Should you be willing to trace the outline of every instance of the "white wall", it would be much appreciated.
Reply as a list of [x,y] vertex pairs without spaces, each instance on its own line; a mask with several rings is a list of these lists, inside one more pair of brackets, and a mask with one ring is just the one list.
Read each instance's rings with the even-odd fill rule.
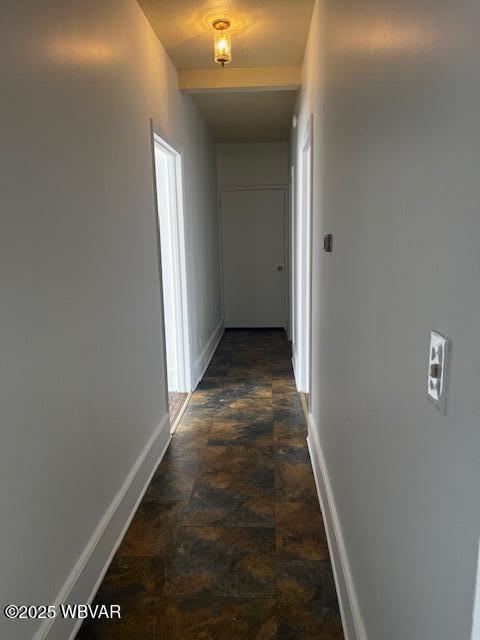
[[217,162],[218,182],[219,186],[255,186],[288,185],[289,181],[289,148],[288,143],[276,142],[274,143],[227,143],[217,144]]
[[186,215],[186,235],[187,281],[189,300],[189,326],[190,332],[193,387],[199,382],[223,333],[223,314],[221,298],[221,263],[219,231],[216,165],[216,153],[210,137],[190,97],[183,99],[196,124],[179,133],[185,150],[184,159],[184,173],[185,177],[184,204]]
[[[1,568],[0,602],[51,604],[63,586],[73,584],[78,561],[100,522],[108,526],[87,563],[71,595],[84,602],[148,476],[169,438],[165,422],[167,407],[149,117],[153,117],[163,136],[184,149],[186,215],[188,220],[189,287],[191,311],[191,342],[195,357],[201,355],[221,319],[218,267],[215,149],[191,101],[178,93],[176,71],[134,0],[85,0],[75,3],[6,0],[2,5],[0,22],[2,102],[0,275],[2,296],[0,340],[1,445],[0,450],[2,525],[0,529]],[[38,624],[24,621],[9,623],[1,616],[0,637],[31,638]],[[69,629],[63,629],[50,637],[67,638]],[[134,469],[143,450],[145,463]],[[130,490],[123,482],[133,480]]]
[[[455,2],[374,0],[325,0],[324,9],[317,2],[304,64],[304,87],[299,105],[301,122],[313,111],[315,120],[313,332],[313,374],[311,442],[317,435],[324,454],[352,578],[368,640],[468,640],[470,632],[480,520],[478,501],[480,434],[480,355],[478,333],[480,306],[480,222],[479,139],[480,85],[478,79],[480,5],[469,0]],[[434,327],[454,340],[447,414],[442,416],[426,397],[428,334]],[[334,236],[333,256],[321,251],[322,234],[329,232]]]

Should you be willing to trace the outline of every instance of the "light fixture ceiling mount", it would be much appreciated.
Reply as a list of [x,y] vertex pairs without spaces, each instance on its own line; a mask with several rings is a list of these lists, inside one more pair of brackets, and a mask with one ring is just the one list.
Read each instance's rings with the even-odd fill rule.
[[227,19],[218,19],[213,22],[213,26],[216,30],[221,31],[228,29],[231,25],[231,22]]
[[216,32],[214,39],[214,44],[215,62],[219,63],[222,67],[232,61],[231,44],[231,36],[225,32],[231,25],[230,20],[224,18],[215,20],[212,25]]

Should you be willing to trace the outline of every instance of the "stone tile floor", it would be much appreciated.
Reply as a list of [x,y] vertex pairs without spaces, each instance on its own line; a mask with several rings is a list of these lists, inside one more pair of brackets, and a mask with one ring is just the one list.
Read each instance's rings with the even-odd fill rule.
[[293,378],[290,347],[283,331],[269,330],[227,330],[198,389],[194,393],[165,456],[159,466],[95,599],[96,604],[121,604],[122,620],[85,622],[76,638],[80,640],[338,640],[344,639],[325,534],[306,443],[306,427],[301,403]]

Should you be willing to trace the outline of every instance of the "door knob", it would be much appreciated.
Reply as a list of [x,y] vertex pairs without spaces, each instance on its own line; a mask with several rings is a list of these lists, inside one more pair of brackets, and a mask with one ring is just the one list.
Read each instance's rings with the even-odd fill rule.
[[282,270],[283,272],[283,266],[280,265],[277,267],[277,271],[281,272]]

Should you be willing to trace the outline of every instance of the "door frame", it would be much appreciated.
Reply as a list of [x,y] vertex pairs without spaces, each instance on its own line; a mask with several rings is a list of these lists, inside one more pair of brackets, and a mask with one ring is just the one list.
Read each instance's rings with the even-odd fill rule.
[[289,181],[289,205],[287,226],[288,248],[288,317],[287,340],[293,344],[295,333],[295,325],[296,321],[295,314],[295,269],[294,265],[295,255],[295,216],[296,208],[295,204],[296,192],[296,168],[293,162],[290,167]]
[[[295,278],[296,291],[294,297],[298,307],[294,315],[298,315],[298,328],[296,325],[296,334],[298,342],[296,346],[296,351],[299,361],[294,361],[295,374],[298,391],[308,394],[310,404],[311,396],[312,343],[312,278],[313,262],[312,258],[313,236],[313,114],[311,114],[303,130],[300,140],[300,149],[297,176],[298,195],[294,238],[295,268],[299,270],[299,278]],[[298,282],[302,283],[299,291]]]
[[[155,154],[157,146],[166,154],[168,165],[169,199],[172,205],[169,211],[170,219],[170,232],[168,240],[174,265],[174,310],[176,329],[175,334],[178,392],[192,392],[192,374],[189,332],[189,312],[187,278],[187,272],[184,197],[183,164],[183,151],[180,147],[165,139],[163,133],[157,132],[158,129],[151,119],[151,135],[153,171],[156,236],[162,311],[164,307],[160,231]],[[165,358],[165,373],[167,372],[166,351],[165,322],[164,318],[162,335]],[[168,380],[165,374],[167,391],[168,399]]]
[[284,286],[284,309],[283,328],[288,333],[291,320],[290,317],[290,298],[289,291],[290,265],[289,239],[288,216],[288,201],[289,185],[285,184],[247,185],[230,185],[220,186],[218,190],[219,194],[219,212],[220,236],[221,258],[221,276],[222,298],[222,312],[223,318],[225,318],[224,297],[223,260],[222,210],[223,196],[224,192],[247,191],[267,191],[276,190],[283,192],[283,224],[284,232],[283,237],[284,247],[283,252],[284,256],[283,260]]

